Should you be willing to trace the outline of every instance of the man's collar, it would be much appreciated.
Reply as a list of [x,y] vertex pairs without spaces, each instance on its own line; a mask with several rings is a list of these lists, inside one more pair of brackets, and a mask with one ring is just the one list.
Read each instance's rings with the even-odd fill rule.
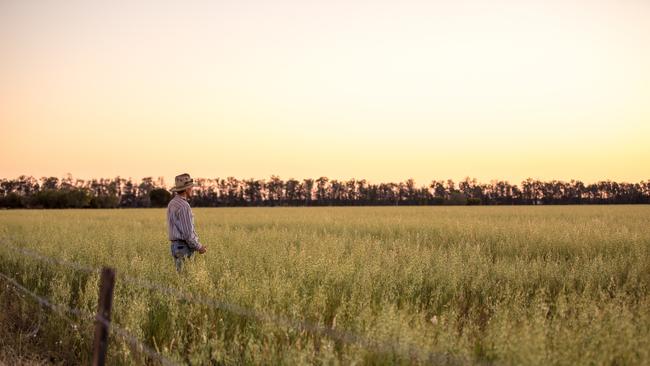
[[181,195],[176,194],[178,195],[175,196],[186,201],[190,201],[188,199]]

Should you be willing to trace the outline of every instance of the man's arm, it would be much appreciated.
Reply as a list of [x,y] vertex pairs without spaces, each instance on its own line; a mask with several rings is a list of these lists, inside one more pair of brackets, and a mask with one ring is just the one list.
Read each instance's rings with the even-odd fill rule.
[[194,225],[192,219],[191,209],[188,207],[182,207],[178,212],[180,225],[184,239],[188,244],[193,249],[201,251],[203,247],[199,242],[199,240],[194,228]]

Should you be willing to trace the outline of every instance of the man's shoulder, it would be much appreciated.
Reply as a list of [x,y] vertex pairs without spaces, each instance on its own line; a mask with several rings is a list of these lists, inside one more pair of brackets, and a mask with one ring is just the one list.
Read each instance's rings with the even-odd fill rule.
[[168,209],[191,208],[188,202],[184,199],[179,196],[174,196],[170,201],[167,207],[168,207]]

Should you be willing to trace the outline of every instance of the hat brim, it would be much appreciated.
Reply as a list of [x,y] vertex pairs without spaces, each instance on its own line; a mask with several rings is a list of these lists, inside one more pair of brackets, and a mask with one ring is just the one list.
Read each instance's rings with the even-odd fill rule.
[[195,184],[192,182],[180,187],[173,187],[171,190],[171,192],[177,192],[186,190],[186,189],[194,187]]

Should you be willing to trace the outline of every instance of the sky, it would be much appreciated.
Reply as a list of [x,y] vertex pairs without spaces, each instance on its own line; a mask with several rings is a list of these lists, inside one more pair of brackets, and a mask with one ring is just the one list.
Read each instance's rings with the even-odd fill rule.
[[164,176],[168,182],[183,171],[198,177],[267,178],[273,174],[286,178],[328,177],[337,179],[364,178],[374,182],[414,179],[422,185],[434,179],[475,177],[484,182],[500,178],[516,183],[526,178],[637,181],[650,179],[650,2],[646,0],[532,1],[528,0],[456,1],[310,1],[63,1],[1,0],[0,5],[0,177],[72,175],[79,178]]

